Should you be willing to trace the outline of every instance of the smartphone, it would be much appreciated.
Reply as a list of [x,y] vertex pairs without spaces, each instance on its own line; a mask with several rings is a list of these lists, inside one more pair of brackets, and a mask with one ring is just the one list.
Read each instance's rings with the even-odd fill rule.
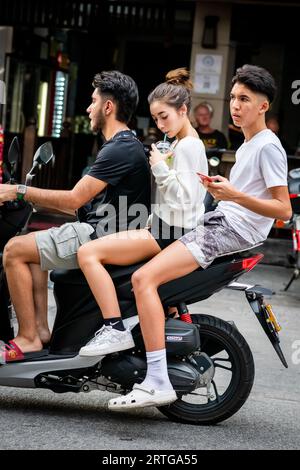
[[212,178],[204,174],[197,172],[195,173],[199,176],[203,183],[205,181],[211,182],[215,181]]

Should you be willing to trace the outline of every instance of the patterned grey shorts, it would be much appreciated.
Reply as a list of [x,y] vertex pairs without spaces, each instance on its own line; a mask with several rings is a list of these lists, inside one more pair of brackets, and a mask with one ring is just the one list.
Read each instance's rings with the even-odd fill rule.
[[203,215],[202,223],[179,239],[187,248],[201,267],[205,268],[211,264],[215,258],[233,252],[243,250],[249,248],[253,245],[240,236],[228,223],[223,213],[217,210],[207,213]]

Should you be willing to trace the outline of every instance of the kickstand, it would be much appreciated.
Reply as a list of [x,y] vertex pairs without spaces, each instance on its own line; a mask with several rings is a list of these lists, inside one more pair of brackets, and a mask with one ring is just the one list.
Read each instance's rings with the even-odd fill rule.
[[298,278],[300,273],[299,271],[300,270],[296,268],[293,273],[291,278],[288,283],[284,289],[284,291],[287,291],[294,280]]

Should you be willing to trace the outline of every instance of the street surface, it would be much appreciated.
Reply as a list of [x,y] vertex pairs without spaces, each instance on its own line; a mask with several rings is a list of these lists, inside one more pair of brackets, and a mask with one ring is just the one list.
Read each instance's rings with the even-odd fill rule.
[[[55,394],[51,391],[7,388],[0,386],[0,449],[75,449],[128,450],[133,449],[156,450],[247,449],[300,449],[300,279],[294,282],[287,294],[282,291],[291,273],[290,269],[275,266],[259,265],[238,281],[259,284],[272,289],[276,292],[271,301],[283,329],[280,335],[281,345],[289,365],[288,370],[283,367],[252,311],[245,297],[244,293],[224,290],[207,300],[190,307],[191,312],[213,314],[227,320],[233,320],[250,345],[255,360],[256,372],[255,382],[249,398],[240,411],[228,420],[214,427],[183,425],[171,422],[155,409],[117,413],[109,412],[106,408],[106,402],[113,394],[94,391],[88,394]],[[54,311],[52,293],[49,289],[52,317]]]

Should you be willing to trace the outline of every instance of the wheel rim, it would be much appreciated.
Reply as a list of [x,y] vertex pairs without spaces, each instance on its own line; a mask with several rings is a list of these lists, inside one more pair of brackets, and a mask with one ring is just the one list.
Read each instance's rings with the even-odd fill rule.
[[[205,352],[213,362],[215,370],[213,378],[211,382],[211,391],[213,396],[209,398],[206,387],[202,387],[197,389],[191,393],[183,396],[173,404],[177,407],[184,406],[185,412],[195,414],[211,412],[220,408],[234,396],[240,380],[240,360],[233,345],[228,341],[210,331],[201,332],[202,343],[201,348],[201,352]],[[197,361],[197,355],[193,358]]]

